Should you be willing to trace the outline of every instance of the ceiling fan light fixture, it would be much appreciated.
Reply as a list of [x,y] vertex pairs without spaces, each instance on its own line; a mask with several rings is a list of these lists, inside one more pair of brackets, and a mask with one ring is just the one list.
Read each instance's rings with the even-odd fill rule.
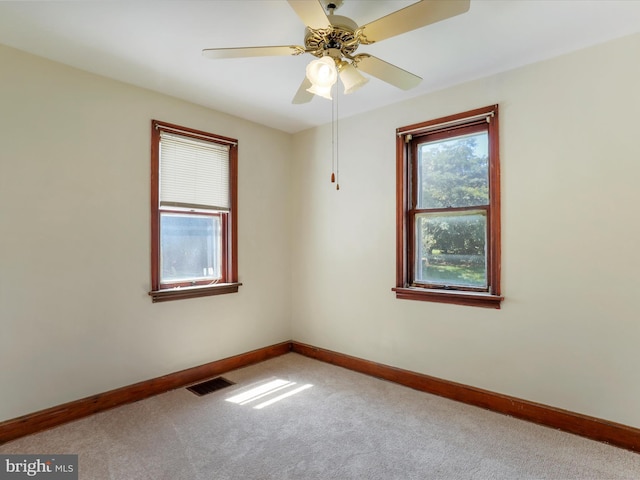
[[349,94],[354,92],[367,83],[369,79],[365,77],[351,64],[345,63],[340,70],[339,75],[342,82],[344,86],[344,94]]
[[319,58],[307,65],[307,74],[293,99],[294,104],[309,103],[315,94],[331,100],[330,87],[337,81],[338,71],[345,88],[344,94],[352,93],[369,81],[358,72],[363,72],[403,90],[408,90],[417,86],[422,81],[420,77],[369,54],[355,52],[360,45],[369,45],[468,12],[472,0],[456,0],[444,1],[430,0],[412,1],[410,5],[362,25],[347,17],[334,14],[336,9],[342,6],[344,0],[287,0],[289,5],[306,26],[303,45],[288,45],[218,48],[209,48],[202,50],[205,57],[216,59],[309,54]]
[[307,91],[316,95],[318,95],[328,99],[332,99],[331,94],[331,87],[336,83],[338,75],[335,60],[329,56],[324,56],[309,63],[306,68],[306,75],[312,85]]

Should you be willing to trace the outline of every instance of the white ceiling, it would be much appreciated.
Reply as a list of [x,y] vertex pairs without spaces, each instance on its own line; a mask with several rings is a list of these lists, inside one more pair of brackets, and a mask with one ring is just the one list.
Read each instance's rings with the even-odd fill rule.
[[[289,132],[295,132],[331,121],[331,102],[318,97],[308,104],[292,105],[291,100],[304,77],[305,66],[312,59],[311,55],[214,60],[203,58],[202,48],[303,44],[305,27],[285,0],[129,0],[23,1],[0,1],[0,43],[88,71],[167,94]],[[527,64],[640,31],[640,0],[471,0],[470,11],[464,14],[369,46],[360,46],[358,53],[369,53],[422,77],[422,83],[411,91],[402,91],[375,78],[357,92],[339,98],[339,116],[345,117],[404,100],[452,85]],[[335,14],[350,17],[361,25],[415,2],[411,0],[345,0]]]

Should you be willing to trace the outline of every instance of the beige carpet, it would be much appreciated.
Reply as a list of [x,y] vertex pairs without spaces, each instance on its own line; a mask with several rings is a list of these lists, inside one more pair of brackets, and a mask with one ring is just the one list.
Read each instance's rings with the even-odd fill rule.
[[80,480],[161,480],[264,479],[631,479],[640,479],[640,455],[624,450],[437,397],[369,377],[291,353],[260,364],[223,375],[237,384],[201,397],[182,389],[106,412],[0,446],[0,453],[41,454],[79,454]]

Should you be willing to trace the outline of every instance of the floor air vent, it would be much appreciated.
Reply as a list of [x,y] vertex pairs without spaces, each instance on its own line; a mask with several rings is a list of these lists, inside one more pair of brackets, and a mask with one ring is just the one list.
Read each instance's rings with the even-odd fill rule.
[[199,396],[202,396],[224,388],[229,386],[234,385],[234,383],[222,377],[218,377],[211,380],[206,381],[186,388],[188,390]]

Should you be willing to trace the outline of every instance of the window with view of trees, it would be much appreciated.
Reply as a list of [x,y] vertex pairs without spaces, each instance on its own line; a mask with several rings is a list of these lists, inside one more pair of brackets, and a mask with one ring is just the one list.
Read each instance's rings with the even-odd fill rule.
[[152,235],[151,257],[152,267],[152,290],[150,294],[154,301],[160,301],[236,292],[240,285],[237,281],[236,225],[237,181],[237,140],[152,120],[152,177],[151,193],[152,221],[151,225]]
[[397,157],[397,281],[394,289],[398,298],[495,307],[500,308],[500,222],[499,199],[498,112],[498,105],[487,107],[398,129]]

